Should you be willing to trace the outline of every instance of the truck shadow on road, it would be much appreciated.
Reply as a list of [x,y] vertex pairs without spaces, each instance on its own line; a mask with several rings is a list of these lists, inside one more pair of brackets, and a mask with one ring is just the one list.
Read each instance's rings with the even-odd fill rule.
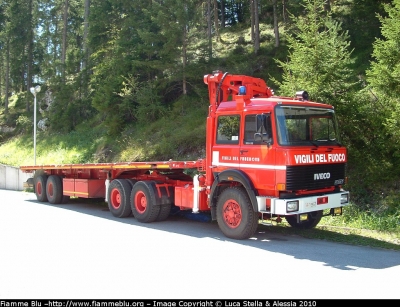
[[[247,240],[235,240],[225,237],[220,230],[216,222],[202,222],[189,219],[179,215],[170,216],[167,220],[160,222],[148,223],[140,223],[132,216],[124,218],[115,218],[109,211],[107,205],[100,201],[92,200],[83,202],[74,200],[67,204],[55,205],[48,203],[42,203],[35,200],[28,200],[26,201],[58,208],[61,210],[70,210],[80,214],[84,214],[117,222],[132,225],[136,227],[143,227],[160,231],[199,238],[208,238],[220,241],[243,245],[275,253],[284,254],[295,258],[324,263],[324,265],[341,270],[356,270],[360,268],[381,269],[392,267],[400,265],[400,252],[395,250],[376,248],[346,244],[317,239],[309,239],[292,233],[283,233],[277,230],[280,226],[271,226],[259,225],[256,234],[251,238]],[[374,239],[360,236],[352,242],[361,241],[366,242],[370,241],[372,245]],[[342,234],[336,233],[339,242]],[[329,230],[319,230],[323,232],[329,232]],[[393,244],[393,249],[399,247]]]

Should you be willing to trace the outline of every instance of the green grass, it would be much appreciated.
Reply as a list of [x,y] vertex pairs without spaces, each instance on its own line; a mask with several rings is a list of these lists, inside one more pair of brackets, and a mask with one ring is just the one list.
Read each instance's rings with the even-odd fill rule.
[[[53,134],[42,131],[37,131],[36,146],[36,164],[40,165],[45,164],[56,164],[79,163],[98,162],[99,158],[96,155],[105,141],[101,128],[94,129],[87,127],[83,127],[68,134]],[[13,166],[30,165],[34,165],[34,143],[33,136],[24,134],[20,134],[8,139],[5,143],[0,144],[0,163]]]
[[396,250],[400,250],[400,220],[398,215],[386,213],[376,214],[378,213],[371,213],[367,214],[353,205],[351,205],[343,209],[343,215],[334,217],[330,216],[323,217],[319,224],[313,229],[303,230],[290,227],[285,221],[272,227],[267,227],[268,231],[276,232],[289,235],[298,235],[312,239],[318,239],[354,245],[366,246]]
[[285,223],[268,227],[270,226],[260,226],[259,230],[269,233],[277,233],[285,235],[297,235],[305,238],[323,240],[345,244],[361,246],[367,246],[375,248],[380,248],[400,251],[400,230],[384,231],[371,230],[360,228],[344,227],[346,226],[340,227],[328,225],[326,225],[323,219],[316,228],[306,230],[296,229],[289,226]]

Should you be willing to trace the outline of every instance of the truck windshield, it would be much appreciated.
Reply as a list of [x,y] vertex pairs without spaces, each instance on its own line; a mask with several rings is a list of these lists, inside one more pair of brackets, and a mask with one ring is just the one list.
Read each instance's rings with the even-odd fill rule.
[[280,145],[300,146],[304,146],[312,144],[316,146],[325,145],[327,144],[332,145],[336,144],[340,146],[339,134],[337,130],[337,124],[334,110],[330,109],[298,106],[283,106],[281,105],[276,107],[276,116],[278,140]]

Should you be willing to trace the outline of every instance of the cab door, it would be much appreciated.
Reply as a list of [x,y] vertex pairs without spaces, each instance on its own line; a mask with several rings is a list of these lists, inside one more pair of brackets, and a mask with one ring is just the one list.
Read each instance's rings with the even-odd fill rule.
[[246,173],[252,180],[253,184],[259,191],[260,195],[274,195],[275,187],[275,175],[277,166],[275,164],[275,151],[271,120],[271,113],[264,113],[260,114],[243,114],[243,135],[239,153],[240,169]]
[[231,114],[226,114],[217,116],[216,121],[216,130],[215,141],[213,146],[212,155],[212,162],[213,172],[220,172],[227,169],[239,169],[239,162],[240,136],[240,128],[241,118],[240,114],[235,113]]

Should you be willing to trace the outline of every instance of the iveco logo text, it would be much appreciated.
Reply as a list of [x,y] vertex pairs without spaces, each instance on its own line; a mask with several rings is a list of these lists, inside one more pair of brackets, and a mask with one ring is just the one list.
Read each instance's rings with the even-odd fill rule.
[[318,173],[314,174],[314,180],[329,179],[330,177],[330,173]]

